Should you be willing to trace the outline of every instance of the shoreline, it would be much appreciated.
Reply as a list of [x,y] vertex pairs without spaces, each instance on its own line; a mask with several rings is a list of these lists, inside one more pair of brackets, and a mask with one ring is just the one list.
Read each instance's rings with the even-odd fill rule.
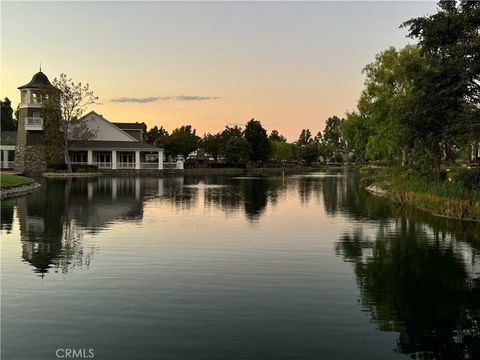
[[16,187],[5,189],[0,189],[0,199],[2,200],[28,194],[36,190],[41,187],[41,184],[37,182],[34,182],[28,185],[21,185]]
[[102,177],[130,177],[134,176],[145,177],[165,177],[174,176],[195,175],[199,176],[208,175],[258,175],[279,174],[283,173],[288,174],[292,174],[305,173],[319,171],[323,171],[342,168],[341,166],[327,166],[318,168],[303,166],[296,166],[292,167],[277,167],[245,168],[189,168],[180,170],[178,169],[144,169],[140,170],[136,169],[126,169],[110,170],[106,169],[93,173],[82,173],[46,172],[39,174],[30,174],[34,176],[41,176],[45,178]]
[[[476,214],[480,213],[480,203],[467,200],[455,199],[450,199],[422,192],[404,191],[389,191],[383,188],[377,183],[373,183],[363,188],[368,192],[373,195],[385,198],[397,205],[408,207],[428,214],[437,217],[448,219],[475,222],[480,222],[480,217],[471,217],[465,214],[473,212]],[[460,217],[453,215],[453,212],[459,213],[458,212],[460,208],[460,212],[465,215]],[[444,213],[437,212],[434,208],[438,208],[439,206],[443,208]]]

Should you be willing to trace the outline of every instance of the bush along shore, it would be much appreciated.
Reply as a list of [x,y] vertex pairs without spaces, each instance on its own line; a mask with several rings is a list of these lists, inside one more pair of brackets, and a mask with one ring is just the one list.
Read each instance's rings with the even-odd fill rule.
[[40,184],[34,181],[34,179],[28,177],[2,173],[0,176],[0,199],[3,199],[11,197],[18,196],[28,193],[35,190],[41,186]]
[[436,216],[473,221],[480,221],[480,169],[474,169],[460,168],[445,172],[443,181],[438,181],[419,176],[414,171],[395,167],[381,167],[367,166],[360,170],[361,185],[370,192],[388,198],[399,205],[413,207]]

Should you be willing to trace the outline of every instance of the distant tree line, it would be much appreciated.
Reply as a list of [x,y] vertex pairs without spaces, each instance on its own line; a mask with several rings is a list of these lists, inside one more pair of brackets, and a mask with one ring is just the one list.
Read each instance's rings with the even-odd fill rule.
[[340,127],[344,120],[334,116],[327,119],[325,128],[323,132],[318,132],[316,136],[312,136],[310,129],[302,129],[297,141],[288,143],[286,138],[276,130],[272,130],[269,135],[259,120],[252,119],[247,122],[244,128],[236,125],[232,127],[226,126],[224,130],[217,133],[207,133],[202,137],[198,136],[191,125],[181,126],[170,133],[162,127],[155,126],[146,132],[146,141],[157,146],[164,148],[166,155],[173,157],[181,154],[185,159],[193,150],[202,149],[212,156],[215,161],[221,160],[229,164],[246,164],[259,165],[268,162],[284,163],[289,161],[311,163],[321,161],[333,160],[342,162],[346,160],[346,145],[341,135]]

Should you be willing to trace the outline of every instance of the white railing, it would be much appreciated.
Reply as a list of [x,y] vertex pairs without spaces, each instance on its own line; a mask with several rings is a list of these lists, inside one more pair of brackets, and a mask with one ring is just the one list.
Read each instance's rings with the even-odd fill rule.
[[108,169],[112,168],[112,163],[110,162],[97,162],[92,164],[95,165],[99,168],[97,169]]
[[28,130],[43,130],[43,118],[39,117],[26,117],[25,120],[25,129]]
[[[89,164],[86,162],[71,162],[72,165],[94,165],[98,167],[98,169],[113,169],[112,162],[96,162]],[[175,162],[163,162],[163,169],[175,169],[180,170],[184,169],[182,160]],[[116,169],[136,169],[136,163],[132,162],[116,162]],[[150,162],[146,163],[140,163],[140,169],[158,169],[159,164],[156,162]]]
[[141,169],[158,169],[158,165],[160,165],[157,163],[150,162],[148,163],[141,163],[140,166]]
[[177,167],[177,163],[175,162],[164,162],[163,164],[163,168],[166,169],[176,169]]
[[133,162],[117,162],[117,169],[135,169],[135,165],[137,165]]
[[0,164],[2,169],[13,169],[14,167],[14,163],[16,162],[12,161],[1,161]]

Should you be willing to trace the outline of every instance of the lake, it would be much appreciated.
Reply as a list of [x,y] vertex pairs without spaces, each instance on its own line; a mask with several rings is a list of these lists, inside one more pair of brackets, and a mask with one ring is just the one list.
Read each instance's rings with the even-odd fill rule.
[[41,189],[27,196],[1,201],[2,359],[49,359],[66,358],[66,349],[82,350],[84,358],[94,354],[95,359],[408,359],[480,359],[480,224],[448,220],[397,207],[360,189],[356,173],[348,171],[333,171],[300,175],[260,177],[191,176],[163,178],[112,178],[45,180]]

